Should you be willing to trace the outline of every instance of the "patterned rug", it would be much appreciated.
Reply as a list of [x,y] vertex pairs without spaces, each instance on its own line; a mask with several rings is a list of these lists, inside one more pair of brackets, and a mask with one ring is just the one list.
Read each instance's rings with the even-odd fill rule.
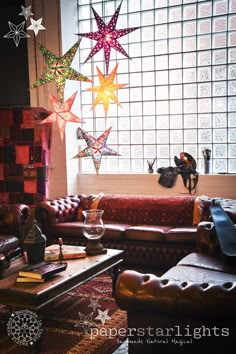
[[[36,316],[36,325],[32,321],[31,312],[27,313],[28,310],[20,310],[20,314],[23,319],[20,324],[17,311],[13,312],[14,316],[10,317],[5,306],[0,308],[0,354],[23,354],[37,352],[41,354],[111,354],[118,348],[125,339],[125,333],[127,326],[127,322],[126,313],[118,308],[111,293],[112,289],[111,278],[104,274],[73,290],[52,303],[43,309],[39,317],[33,312]],[[40,339],[35,341],[33,347],[29,340],[38,333],[40,328]],[[27,318],[29,328],[23,329],[25,318]]]

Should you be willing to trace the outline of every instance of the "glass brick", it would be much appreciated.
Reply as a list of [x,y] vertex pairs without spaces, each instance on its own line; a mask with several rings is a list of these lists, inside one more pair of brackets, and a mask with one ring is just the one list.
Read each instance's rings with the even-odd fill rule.
[[[180,68],[182,67],[182,54],[170,54],[169,57],[169,69]],[[168,66],[168,59],[166,59],[166,62]]]
[[169,89],[170,91],[170,99],[181,99],[183,95],[182,92],[182,85],[170,85]]
[[228,148],[229,146],[229,158],[236,158],[236,144],[229,144]]
[[211,129],[207,129],[201,130],[200,128],[199,132],[198,137],[199,135],[199,142],[201,143],[208,144],[206,143],[211,143],[212,141],[212,131]]
[[185,144],[184,147],[183,151],[184,150],[186,152],[187,152],[195,158],[196,158],[197,154],[197,149],[196,145]]
[[180,7],[169,8],[169,22],[177,22],[182,20],[182,7],[178,6]]
[[165,100],[169,98],[169,87],[167,86],[157,86],[156,89],[156,99],[159,100]]
[[214,159],[213,162],[213,171],[215,171],[217,173],[225,173],[227,170],[227,165],[226,160],[220,159]]
[[[161,55],[159,56],[158,56],[155,58],[156,64],[157,69],[160,70],[168,69],[168,56],[166,55]],[[153,76],[153,73],[152,74]]]
[[169,6],[172,6],[182,4],[182,0],[169,0]]
[[187,38],[183,38],[183,51],[186,52],[196,51],[196,38],[194,37],[185,37]]
[[144,158],[152,159],[153,158],[157,155],[156,149],[156,145],[144,145]]
[[143,105],[143,114],[146,115],[151,115],[155,114],[155,101],[145,102],[144,100]]
[[155,14],[156,24],[168,23],[167,22],[167,9],[158,9]]
[[227,12],[227,5],[228,1],[227,0],[223,0],[221,1],[214,1],[213,14],[214,16],[226,14]]
[[133,13],[129,13],[129,27],[135,27],[139,25],[140,25],[141,21],[141,13],[139,12],[134,12],[136,13],[131,14]]
[[198,34],[204,34],[211,33],[211,20],[207,19],[203,20],[198,21]]
[[222,97],[218,98],[213,98],[213,112],[226,112],[226,98]]
[[137,86],[141,86],[142,84],[142,77],[141,73],[130,73],[129,78],[129,86],[132,87]]
[[154,56],[154,49],[153,42],[147,41],[149,42],[143,42],[141,47],[142,53],[141,55],[141,51],[137,51],[135,54],[135,56],[139,55],[146,56]]
[[173,142],[178,143],[182,143],[183,141],[183,131],[181,130],[171,130],[170,133],[170,141]]
[[[153,26],[147,26],[141,29],[141,41],[150,41],[151,38],[154,38],[154,30]],[[133,34],[134,36],[134,31]],[[132,40],[131,38],[130,40]]]
[[187,143],[197,143],[197,131],[195,130],[184,130],[184,142]]
[[234,142],[235,144],[236,140],[236,129],[234,128],[229,128],[228,131],[228,140],[230,143]]
[[131,167],[133,172],[136,173],[142,173],[143,171],[143,160],[141,159],[132,159],[131,162]]
[[169,26],[169,38],[181,37],[182,33],[182,28],[181,23],[177,22],[179,23],[171,23]]
[[197,115],[195,114],[191,114],[187,115],[184,115],[184,128],[186,129],[193,128],[197,128]]
[[236,95],[236,82],[235,80],[233,81],[229,81],[228,84],[228,94],[231,95]]
[[236,4],[235,0],[230,0],[229,13],[231,13],[236,12]]
[[229,16],[229,22],[228,20],[229,24],[229,30],[236,30],[236,15],[231,15],[233,16]]
[[167,70],[165,71],[156,71],[156,85],[163,85],[168,84],[168,72]]
[[169,53],[178,53],[182,50],[181,49],[182,42],[180,38],[176,38],[178,39],[170,39],[169,42]]
[[200,35],[202,36],[198,36],[198,50],[203,50],[212,48],[211,47],[211,36],[209,35]]
[[156,42],[155,47],[155,54],[157,55],[166,54],[168,51],[167,40],[160,40]]
[[141,26],[145,26],[149,25],[151,25],[149,24],[154,22],[154,12],[152,11],[145,11],[141,13],[141,18],[142,16],[141,22]]
[[200,52],[196,53],[198,54],[198,66],[204,66],[211,65],[211,52],[209,51],[203,51],[205,52]]
[[131,154],[131,151],[130,146],[124,145],[119,145],[119,154],[122,156],[126,156],[124,157],[130,158]]
[[211,112],[212,108],[211,107],[211,99],[205,98],[203,98],[198,100],[198,112],[201,113],[206,113]]
[[141,131],[132,131],[130,132],[131,138],[131,144],[143,144],[143,132]]
[[199,97],[211,97],[211,85],[213,84],[209,83],[205,83],[201,84],[198,84],[198,93]]
[[196,18],[196,14],[197,8],[196,10],[196,5],[188,5],[183,7],[183,20],[189,20],[194,19]]
[[148,116],[144,119],[143,124],[143,128],[144,130],[153,129],[154,131],[155,127],[156,120],[155,116]]
[[227,158],[227,144],[215,144],[213,147],[213,154],[215,158]]
[[183,125],[182,116],[180,115],[171,115],[170,118],[170,129],[182,129]]
[[203,67],[198,69],[198,81],[200,82],[207,81],[211,81],[211,68],[207,67]]
[[184,87],[184,98],[193,98],[197,97],[197,85],[195,84],[185,84]]
[[216,48],[226,47],[227,36],[226,33],[222,33],[224,34],[214,34],[213,37],[213,47]]
[[213,30],[214,32],[218,32],[227,31],[227,17],[223,16],[225,17],[221,17],[215,18],[213,20]]
[[236,159],[232,159],[230,160],[229,161],[229,173],[234,173],[235,175],[236,171]]
[[[170,149],[170,155],[173,159],[174,157],[175,156],[179,157],[181,152],[183,151],[183,145],[181,144],[179,145],[172,145]],[[171,164],[173,166],[175,166],[174,160]]]
[[234,95],[232,98],[232,96],[228,98],[228,111],[233,112],[231,111],[236,111],[236,99]]
[[184,53],[183,56],[183,67],[195,67],[196,65],[196,53]]
[[236,127],[236,113],[229,113],[228,116],[228,126],[231,127]]
[[156,119],[157,130],[164,129],[169,129],[169,117],[167,116],[157,116]]
[[213,127],[215,128],[219,128],[226,127],[227,125],[227,117],[225,113],[215,113],[217,114],[213,114]]
[[165,7],[167,7],[168,0],[160,0],[155,2],[155,6],[158,8]]
[[227,50],[223,49],[219,50],[214,50],[213,53],[213,65],[225,64],[227,61]]
[[222,80],[226,80],[226,66],[224,65],[219,66],[213,67],[213,80],[216,81]]
[[229,33],[228,36],[229,40],[228,41],[228,46],[231,47],[236,45],[236,32],[232,32],[234,33]]
[[158,161],[159,159],[160,158],[169,158],[169,146],[167,145],[158,145],[157,147],[157,151]]
[[200,18],[207,17],[211,17],[212,15],[212,3],[210,2],[205,2],[207,3],[199,4],[198,7],[198,17]]
[[168,28],[166,24],[162,25],[157,25],[155,29],[156,38],[157,40],[166,39],[168,35]]
[[129,170],[131,173],[131,163],[130,159],[126,159],[120,158],[119,161],[119,172],[122,173],[127,173]]
[[130,102],[130,112],[131,116],[142,116],[143,112],[142,107],[142,102],[136,102],[134,103]]
[[184,22],[183,25],[183,36],[191,36],[196,35],[196,21],[187,21],[189,22]]
[[182,114],[182,101],[180,100],[170,100],[170,114]]
[[143,121],[142,117],[138,117],[134,115],[134,116],[131,117],[131,130],[139,130],[143,129]]
[[154,86],[148,87],[143,86],[142,91],[142,95],[143,95],[142,99],[145,101],[151,100],[155,100],[155,88]]
[[236,65],[229,65],[228,68],[228,78],[231,79],[236,79]]
[[195,68],[192,68],[188,69],[184,69],[183,72],[183,82],[185,83],[196,82],[196,70]]
[[141,101],[142,99],[142,91],[140,87],[136,87],[138,88],[130,88],[130,100],[133,101]]
[[222,143],[227,141],[227,129],[214,129],[213,132],[213,143]]
[[155,131],[150,131],[150,130],[148,131],[144,131],[143,134],[143,140],[144,144],[155,144],[156,140]]
[[184,113],[187,114],[192,113],[196,113],[197,111],[197,100],[195,99],[187,99],[189,100],[184,100]]
[[156,112],[159,112],[157,113],[161,115],[165,114],[168,114],[169,112],[169,102],[167,101],[157,101],[156,104]]
[[157,131],[157,143],[160,144],[168,144],[169,142],[169,131],[165,130],[160,130],[162,131]]
[[213,96],[226,96],[227,89],[226,82],[217,82],[213,83]]
[[178,84],[182,83],[182,70],[170,70],[169,73],[169,83],[172,84]]

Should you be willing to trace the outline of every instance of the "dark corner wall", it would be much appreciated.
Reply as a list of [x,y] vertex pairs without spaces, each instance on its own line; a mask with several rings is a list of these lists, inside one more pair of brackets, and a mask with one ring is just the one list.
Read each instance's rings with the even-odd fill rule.
[[[28,68],[27,45],[27,38],[22,38],[17,48],[13,39],[14,38],[3,38],[10,30],[8,23],[8,20],[15,25],[18,25],[25,20],[24,16],[19,16],[19,14],[22,10],[21,5],[25,7],[24,0],[2,0],[0,3],[0,108],[5,107],[29,107],[30,105],[29,83]],[[23,30],[27,32],[25,25]]]

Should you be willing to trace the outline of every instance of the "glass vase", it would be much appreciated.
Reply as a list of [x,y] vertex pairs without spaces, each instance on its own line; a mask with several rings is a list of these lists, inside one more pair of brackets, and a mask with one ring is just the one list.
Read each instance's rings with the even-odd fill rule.
[[103,248],[103,246],[100,241],[105,231],[105,227],[102,218],[104,211],[99,209],[92,209],[88,210],[85,210],[82,212],[84,216],[84,222],[82,231],[84,236],[87,238],[86,251],[87,255],[95,255],[102,254],[107,252],[107,250]]

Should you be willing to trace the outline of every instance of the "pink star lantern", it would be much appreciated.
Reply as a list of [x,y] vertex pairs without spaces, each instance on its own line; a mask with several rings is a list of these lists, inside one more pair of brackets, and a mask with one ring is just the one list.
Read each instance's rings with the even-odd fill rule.
[[100,84],[101,85],[97,86],[87,89],[89,90],[97,93],[97,95],[93,102],[92,109],[93,109],[101,102],[103,103],[105,116],[106,118],[109,107],[109,105],[111,100],[117,104],[118,106],[122,106],[121,105],[116,96],[114,92],[114,91],[119,89],[123,87],[128,84],[122,84],[114,83],[114,81],[118,66],[118,64],[117,63],[112,72],[108,75],[107,79],[101,72],[98,67],[96,67]]
[[82,33],[78,33],[79,36],[87,38],[98,41],[87,58],[84,63],[85,63],[90,59],[98,52],[103,48],[106,66],[106,76],[108,73],[110,54],[111,48],[112,48],[119,52],[123,55],[130,59],[130,58],[126,52],[122,47],[117,40],[119,38],[130,33],[131,32],[139,28],[139,27],[128,28],[124,29],[115,29],[120,10],[121,9],[122,1],[121,2],[114,14],[107,25],[106,25],[102,19],[97,13],[91,5],[91,7],[97,24],[98,30],[97,32]]
[[62,103],[56,98],[52,95],[50,95],[50,100],[53,106],[54,110],[54,112],[41,122],[41,124],[45,124],[57,121],[60,133],[61,140],[63,141],[65,132],[66,123],[68,122],[83,123],[83,121],[74,114],[71,111],[71,109],[77,94],[77,90],[74,94],[63,103]]
[[105,131],[98,139],[95,138],[91,135],[80,128],[83,136],[88,146],[83,150],[80,152],[75,156],[72,158],[79,158],[92,156],[96,172],[98,174],[99,172],[101,161],[103,155],[108,156],[119,156],[120,154],[109,148],[106,144],[109,135],[112,128],[111,126],[110,128]]

